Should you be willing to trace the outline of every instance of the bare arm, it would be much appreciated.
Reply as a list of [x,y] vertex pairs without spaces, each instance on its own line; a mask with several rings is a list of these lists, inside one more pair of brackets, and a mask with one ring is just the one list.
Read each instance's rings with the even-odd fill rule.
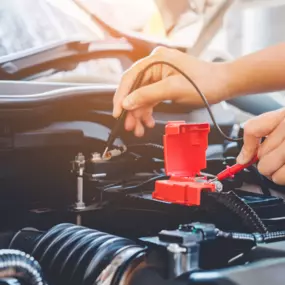
[[228,64],[228,71],[230,75],[230,79],[228,83],[229,91],[230,96],[234,97],[251,94],[270,92],[281,90],[285,89],[285,43],[283,43],[243,57],[233,61]]
[[164,48],[157,49],[149,56],[141,60],[132,66],[124,75],[114,97],[114,108],[113,113],[115,117],[119,116],[123,108],[129,111],[126,121],[125,128],[130,131],[134,131],[136,135],[142,136],[144,132],[144,126],[153,127],[155,123],[152,116],[153,109],[155,105],[164,100],[171,100],[183,104],[187,104],[193,107],[203,107],[203,102],[192,85],[180,74],[171,68],[164,65],[154,66],[146,72],[141,85],[138,89],[130,93],[130,88],[137,77],[140,71],[151,63],[158,61],[166,61],[178,67],[191,77],[196,84],[205,94],[210,104],[214,104],[218,102],[240,96],[252,94],[270,92],[285,89],[285,44],[280,44],[229,62],[219,63],[206,62],[181,52]]

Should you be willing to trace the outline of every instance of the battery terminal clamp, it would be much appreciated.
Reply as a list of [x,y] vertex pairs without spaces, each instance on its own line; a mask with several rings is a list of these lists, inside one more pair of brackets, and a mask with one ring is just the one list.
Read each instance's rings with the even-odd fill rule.
[[153,198],[162,201],[186,205],[200,205],[201,201],[201,191],[216,192],[216,184],[208,181],[207,178],[201,176],[201,170],[206,169],[206,151],[208,147],[208,135],[210,131],[210,126],[208,123],[192,124],[188,124],[183,121],[174,121],[167,124],[165,128],[165,134],[163,138],[164,148],[165,172],[171,178],[168,180],[162,180],[156,181],[155,190],[152,195]]

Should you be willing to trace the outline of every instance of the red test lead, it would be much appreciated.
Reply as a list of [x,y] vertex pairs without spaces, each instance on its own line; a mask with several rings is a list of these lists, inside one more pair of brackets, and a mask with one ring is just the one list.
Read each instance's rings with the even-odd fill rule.
[[244,165],[240,164],[236,164],[230,167],[229,167],[218,174],[217,175],[215,179],[209,181],[212,182],[220,180],[218,181],[220,181],[233,176],[241,171],[246,168],[254,164],[258,161],[258,157],[256,155],[250,162]]

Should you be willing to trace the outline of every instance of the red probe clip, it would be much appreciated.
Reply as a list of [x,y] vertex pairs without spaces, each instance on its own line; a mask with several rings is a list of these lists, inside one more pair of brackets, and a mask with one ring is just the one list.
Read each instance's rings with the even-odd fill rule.
[[234,175],[238,173],[244,169],[254,164],[258,161],[258,159],[257,154],[250,162],[244,165],[238,164],[232,165],[234,166],[229,167],[218,174],[217,175],[215,179],[211,180],[210,181],[210,182],[219,181],[223,180],[230,177],[234,177]]

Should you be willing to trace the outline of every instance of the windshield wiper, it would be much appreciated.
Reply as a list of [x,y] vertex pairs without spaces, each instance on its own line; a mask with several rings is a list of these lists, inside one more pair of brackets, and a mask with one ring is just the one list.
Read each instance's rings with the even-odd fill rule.
[[50,44],[44,46],[31,49],[5,56],[0,58],[0,80],[14,80],[29,79],[29,77],[37,77],[42,73],[49,70],[60,71],[66,71],[74,69],[78,63],[93,59],[106,58],[116,58],[121,59],[122,63],[130,64],[138,59],[135,54],[133,46],[127,41],[123,39],[108,39],[110,40],[89,42],[87,41],[61,41]]

